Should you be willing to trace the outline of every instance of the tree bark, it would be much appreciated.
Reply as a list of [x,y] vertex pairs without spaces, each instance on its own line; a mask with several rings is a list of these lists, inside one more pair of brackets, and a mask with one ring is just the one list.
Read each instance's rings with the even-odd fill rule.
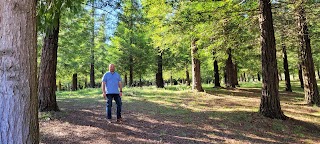
[[124,86],[127,86],[128,83],[127,78],[128,80],[127,75],[127,74],[125,72],[124,81]]
[[94,67],[95,61],[94,56],[94,52],[95,42],[94,44],[95,38],[95,29],[94,31],[95,21],[94,19],[95,15],[95,9],[94,5],[95,3],[94,1],[96,0],[92,0],[92,12],[93,24],[91,31],[92,35],[91,41],[90,56],[90,87],[93,88],[95,87],[95,74]]
[[58,90],[61,91],[62,90],[62,86],[61,81],[59,81]]
[[142,87],[143,86],[142,81],[142,75],[140,73],[139,83],[139,87]]
[[227,50],[228,58],[226,61],[225,76],[226,77],[225,81],[226,87],[227,87],[231,88],[229,87],[235,88],[235,79],[234,81],[235,77],[234,79],[235,74],[234,76],[235,71],[234,69],[235,67],[232,61],[232,57],[231,50],[230,48]]
[[190,77],[187,64],[186,65],[186,70],[185,68],[186,76],[186,85],[189,86],[190,86],[191,81],[190,83]]
[[170,84],[172,87],[173,83],[172,71],[170,73]]
[[1,35],[0,42],[0,109],[0,144],[15,143],[39,143],[38,105],[37,82],[37,43],[36,20],[36,1],[32,0],[0,0],[0,31]]
[[191,48],[192,64],[192,90],[196,90],[200,92],[203,92],[204,91],[202,87],[201,81],[200,64],[200,60],[197,58],[198,54],[198,49],[196,43],[197,40],[195,39],[193,39],[191,43]]
[[257,73],[258,82],[259,81],[261,81],[260,73]]
[[52,27],[54,28],[48,28],[44,39],[41,58],[40,66],[39,85],[38,91],[39,97],[39,110],[42,111],[59,111],[59,109],[56,100],[56,96],[55,92],[56,86],[56,80],[57,58],[58,42],[59,26],[59,22],[60,16],[58,13],[53,20],[57,24]]
[[215,51],[212,52],[213,56],[214,64],[213,62],[214,68],[214,84],[215,86],[213,87],[221,87],[220,81],[219,70],[218,63],[216,59],[215,52]]
[[218,64],[217,60],[214,60],[214,76],[215,80],[214,81],[215,87],[221,87],[220,81],[219,70]]
[[320,71],[318,67],[317,70],[318,79],[320,79]]
[[[288,65],[287,55],[286,46],[284,42],[282,42],[282,46],[283,60],[284,71],[285,77],[286,88],[285,90],[289,92],[293,92],[292,91],[290,80],[290,75]],[[283,38],[282,39],[283,41]]]
[[[303,88],[304,88],[304,85],[302,73],[302,66],[300,62],[299,66],[298,77],[299,75],[300,87]],[[300,58],[301,60],[301,57]]]
[[319,95],[317,83],[315,75],[314,63],[313,61],[311,47],[308,29],[305,15],[305,11],[303,6],[303,2],[302,0],[298,8],[298,25],[299,31],[300,47],[299,52],[300,50],[301,59],[301,63],[303,74],[304,88],[305,96],[305,100],[309,105],[315,104],[319,106],[320,106],[320,97]]
[[133,84],[133,59],[131,54],[130,53],[129,60],[129,86],[130,88]]
[[288,119],[283,113],[281,109],[278,90],[279,88],[279,83],[277,66],[276,53],[276,47],[274,33],[273,23],[271,9],[271,5],[270,0],[259,0],[260,2],[259,9],[260,7],[260,20],[259,18],[260,23],[261,37],[261,49],[262,71],[262,76],[263,80],[262,85],[262,92],[259,113],[266,117],[278,119]]
[[[164,88],[163,77],[163,71],[162,60],[162,56],[163,52],[159,52],[157,56],[157,62],[158,68],[157,66],[156,80],[156,84],[157,88]],[[158,51],[160,51],[159,48]]]
[[235,63],[234,66],[234,70],[233,81],[236,86],[239,86],[238,77],[237,67],[237,63]]
[[77,86],[77,73],[75,73],[74,75],[73,73],[72,80],[72,91],[76,91],[78,89]]

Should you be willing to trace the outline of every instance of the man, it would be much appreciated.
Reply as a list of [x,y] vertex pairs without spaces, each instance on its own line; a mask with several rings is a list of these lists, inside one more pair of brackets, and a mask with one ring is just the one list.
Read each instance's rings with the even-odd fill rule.
[[122,86],[121,79],[120,75],[116,72],[115,73],[115,68],[114,64],[110,64],[109,67],[109,72],[106,72],[103,77],[102,80],[102,88],[103,96],[105,100],[107,99],[106,109],[108,122],[110,123],[111,121],[111,114],[112,100],[114,99],[116,103],[117,107],[117,122],[122,122],[121,111],[122,103],[121,99],[122,93]]

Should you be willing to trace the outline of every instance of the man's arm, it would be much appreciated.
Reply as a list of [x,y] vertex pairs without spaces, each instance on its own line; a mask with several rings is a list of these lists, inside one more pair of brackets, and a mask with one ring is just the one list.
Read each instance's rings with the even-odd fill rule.
[[120,80],[118,84],[120,90],[120,94],[118,95],[122,96],[122,84]]
[[106,83],[104,82],[102,82],[102,86],[101,86],[103,94],[104,99],[106,100],[106,92],[105,87]]

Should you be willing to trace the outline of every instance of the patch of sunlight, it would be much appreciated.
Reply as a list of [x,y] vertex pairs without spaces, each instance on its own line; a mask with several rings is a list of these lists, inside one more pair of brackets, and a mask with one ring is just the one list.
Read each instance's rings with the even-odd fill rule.
[[320,117],[315,117],[303,114],[291,113],[285,113],[286,116],[302,121],[308,122],[316,124],[320,126]]
[[159,104],[163,106],[174,106],[177,104],[171,103],[166,102],[168,101],[156,100],[148,100],[148,101]]
[[257,109],[244,108],[246,107],[240,108],[240,107],[236,109],[232,107],[220,107],[222,108],[218,108],[217,111],[218,112],[240,112],[238,111],[247,112],[252,112],[256,110]]
[[[264,141],[266,143],[277,143],[278,141],[272,138],[262,137],[258,136],[254,134],[247,134],[249,133],[245,134],[245,137],[257,140]],[[249,143],[251,142],[249,141],[248,141]],[[243,143],[242,141],[241,143]]]
[[212,120],[216,120],[219,121],[224,119],[220,117],[222,116],[216,117],[218,116],[209,116],[209,119]]
[[313,140],[307,139],[300,139],[301,143],[310,144],[314,144],[315,142]]
[[121,125],[122,127],[130,131],[138,132],[143,133],[144,131],[138,128],[127,125]]

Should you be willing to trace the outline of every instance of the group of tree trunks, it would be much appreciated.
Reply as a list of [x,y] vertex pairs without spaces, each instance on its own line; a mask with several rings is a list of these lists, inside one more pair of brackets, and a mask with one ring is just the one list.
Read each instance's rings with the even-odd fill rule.
[[[53,20],[55,24],[50,28],[47,29],[42,50],[39,79],[39,88],[37,85],[37,60],[36,43],[37,39],[36,24],[36,1],[30,0],[24,0],[16,1],[14,5],[6,0],[0,1],[0,15],[1,19],[0,24],[7,29],[0,28],[0,32],[5,36],[1,38],[1,47],[0,51],[1,59],[0,63],[2,68],[0,72],[5,74],[0,75],[1,89],[2,98],[0,100],[1,114],[2,118],[0,122],[1,126],[1,136],[0,143],[11,143],[15,142],[24,143],[39,143],[38,109],[42,111],[60,110],[57,105],[55,92],[56,88],[56,72],[58,41],[59,25],[60,14],[56,14]],[[281,110],[279,96],[279,82],[276,55],[276,48],[270,0],[260,0],[260,13],[261,47],[262,75],[262,90],[260,107],[259,112],[263,115],[271,118],[282,119],[288,119]],[[312,56],[310,42],[303,4],[302,0],[297,10],[300,43],[299,56],[301,60],[301,67],[306,103],[320,105],[319,93],[315,76],[315,71]],[[201,85],[200,62],[198,55],[197,39],[195,37],[191,42],[192,68],[192,88],[200,91],[204,91]],[[235,64],[232,62],[231,49],[228,53],[228,57],[226,71],[226,80],[227,86],[233,87],[237,84],[234,80],[235,75],[229,72],[236,72]],[[157,87],[163,87],[162,68],[162,56],[161,52],[158,58]],[[215,79],[219,77],[218,73],[217,60],[214,61]],[[130,68],[130,77],[129,84],[132,84],[132,68]],[[285,45],[283,45],[284,60],[286,58],[286,52]],[[90,78],[90,84],[94,87],[94,78]],[[288,92],[290,89],[290,83],[286,83]],[[215,86],[220,86],[219,82],[215,81]],[[91,61],[91,70],[95,64]],[[283,61],[286,68],[288,62]],[[89,75],[94,75],[92,70]],[[285,79],[289,79],[287,73]],[[74,78],[78,77],[75,73]]]

